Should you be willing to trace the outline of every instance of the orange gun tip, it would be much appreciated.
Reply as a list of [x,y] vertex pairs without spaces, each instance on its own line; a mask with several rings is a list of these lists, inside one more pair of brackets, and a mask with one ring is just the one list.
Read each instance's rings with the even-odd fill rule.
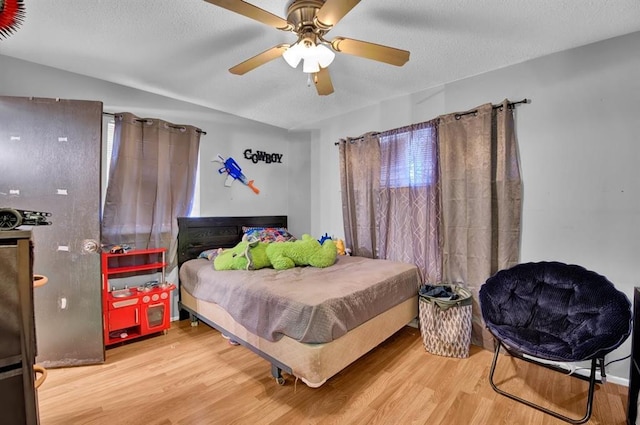
[[254,180],[251,180],[248,182],[248,186],[255,192],[253,193],[259,194],[260,192],[260,190],[253,185]]

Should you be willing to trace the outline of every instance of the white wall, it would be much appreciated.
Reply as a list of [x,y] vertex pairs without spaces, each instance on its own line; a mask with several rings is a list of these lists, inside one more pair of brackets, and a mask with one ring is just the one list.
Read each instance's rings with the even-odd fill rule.
[[[524,187],[521,261],[555,260],[583,265],[606,276],[632,300],[633,286],[640,285],[636,265],[640,257],[640,157],[638,106],[640,99],[640,32],[629,35],[547,56],[386,102],[315,124],[312,143],[311,220],[314,233],[327,232],[343,236],[337,147],[333,145],[339,138],[359,135],[368,131],[382,131],[432,119],[441,114],[467,110],[484,103],[498,103],[507,98],[514,101],[529,98],[533,103],[517,106],[516,119]],[[607,373],[623,384],[628,377],[629,361],[611,364]],[[630,354],[630,338],[623,346],[607,357],[607,362]]]

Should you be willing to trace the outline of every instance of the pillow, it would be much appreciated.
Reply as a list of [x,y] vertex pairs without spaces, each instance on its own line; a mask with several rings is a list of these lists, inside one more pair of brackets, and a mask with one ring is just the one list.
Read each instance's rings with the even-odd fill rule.
[[215,258],[219,253],[221,251],[220,248],[214,248],[216,249],[211,249],[203,251],[199,254],[197,258],[201,258],[206,259],[210,261],[214,260]]
[[278,242],[294,241],[297,239],[292,235],[290,234],[286,228],[266,227],[251,227],[243,226],[243,232],[246,236],[248,240],[258,240],[265,243]]

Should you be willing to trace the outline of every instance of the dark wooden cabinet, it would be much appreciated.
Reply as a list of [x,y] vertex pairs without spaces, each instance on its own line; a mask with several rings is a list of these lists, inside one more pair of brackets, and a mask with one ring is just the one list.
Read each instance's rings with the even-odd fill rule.
[[34,368],[36,353],[36,343],[33,296],[33,262],[31,238],[31,232],[27,231],[12,230],[10,231],[0,231],[0,401],[0,422],[4,425],[33,425],[39,423]]

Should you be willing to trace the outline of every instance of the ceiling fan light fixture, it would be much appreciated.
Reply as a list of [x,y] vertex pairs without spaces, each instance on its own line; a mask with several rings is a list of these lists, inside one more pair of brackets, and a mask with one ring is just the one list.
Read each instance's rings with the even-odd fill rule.
[[335,57],[335,53],[333,51],[323,44],[318,44],[315,49],[316,53],[315,52],[319,65],[323,68],[327,68],[333,61]]
[[296,68],[302,59],[303,63],[303,73],[315,73],[319,71],[321,67],[326,68],[332,63],[335,57],[335,53],[329,48],[322,44],[315,44],[311,39],[304,39],[286,49],[282,55],[285,60],[291,67]]
[[318,59],[315,57],[307,57],[304,59],[303,66],[303,72],[306,73],[315,73],[320,71],[320,65]]
[[298,42],[288,48],[282,55],[285,60],[292,68],[296,68],[302,59],[302,50],[304,49]]

